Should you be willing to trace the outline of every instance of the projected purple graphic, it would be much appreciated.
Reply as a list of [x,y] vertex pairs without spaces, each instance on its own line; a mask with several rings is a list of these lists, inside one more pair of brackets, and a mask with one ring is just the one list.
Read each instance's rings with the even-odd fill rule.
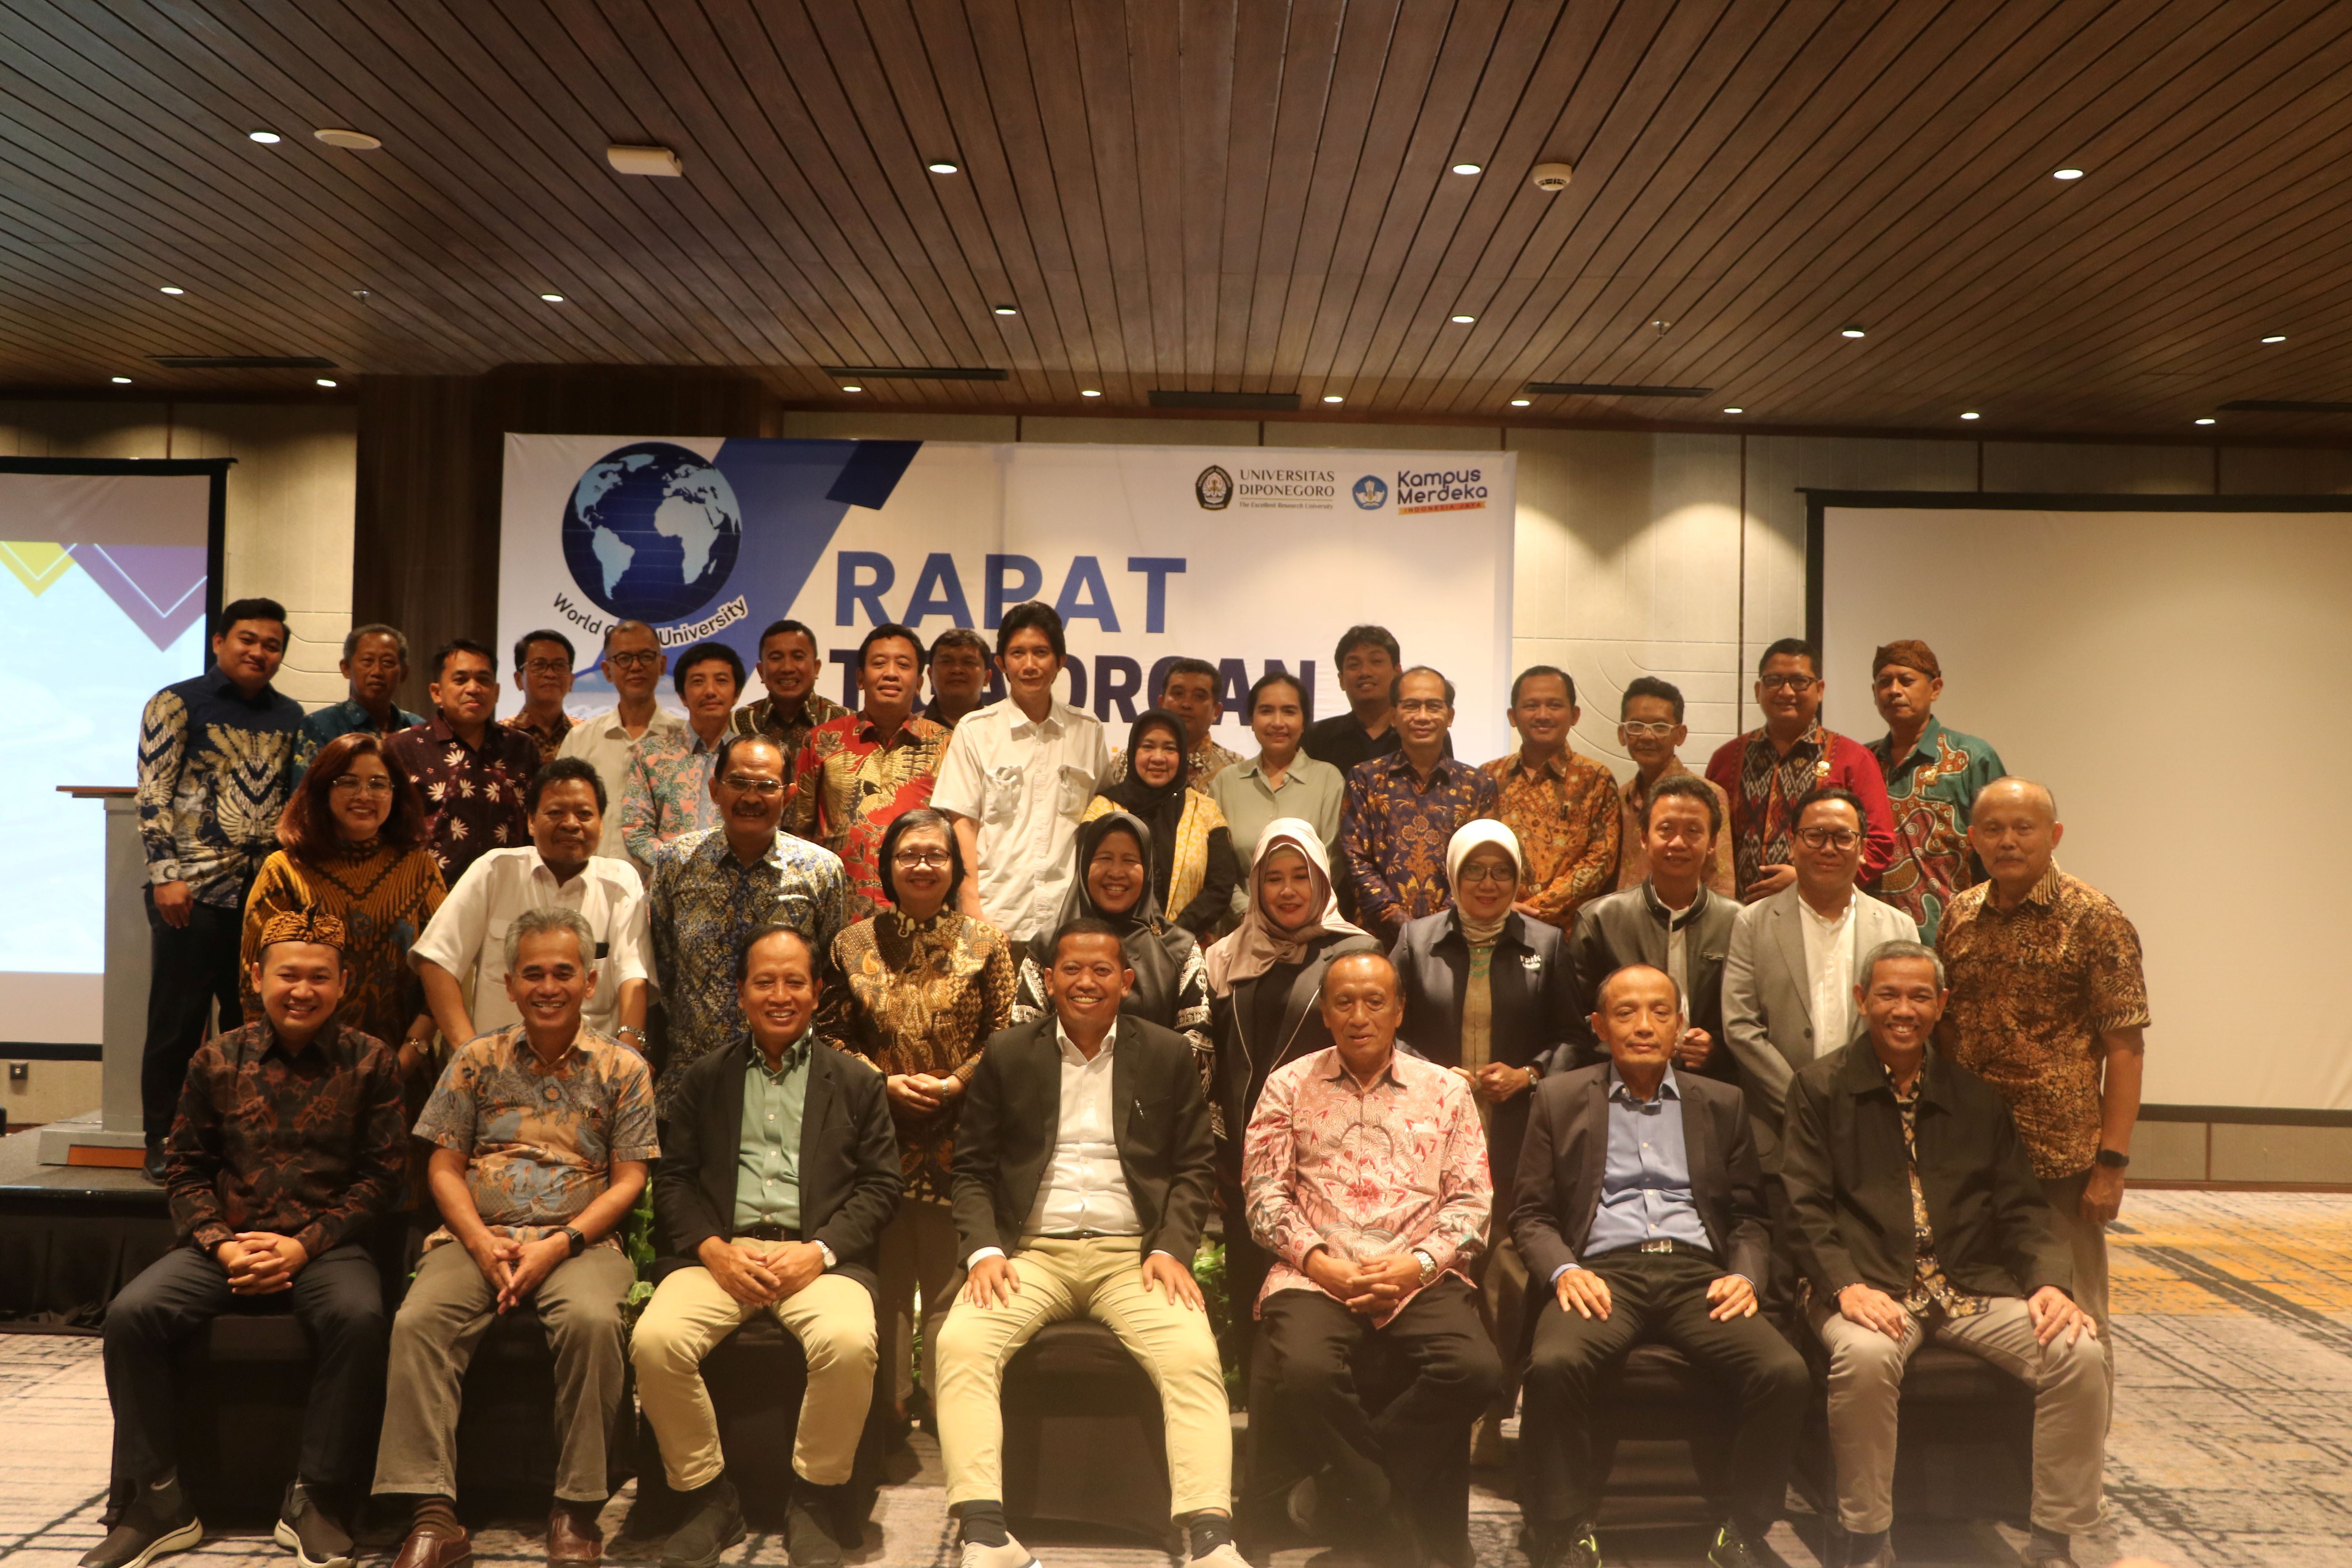
[[202,546],[133,545],[83,542],[68,547],[76,562],[159,649],[167,647],[204,614],[208,552]]

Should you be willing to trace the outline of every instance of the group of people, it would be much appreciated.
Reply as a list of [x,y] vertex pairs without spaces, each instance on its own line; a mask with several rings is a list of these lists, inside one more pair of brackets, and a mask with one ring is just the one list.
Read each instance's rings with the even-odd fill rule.
[[[1376,626],[1350,628],[1335,653],[1348,710],[1317,721],[1306,684],[1277,669],[1246,694],[1254,758],[1221,749],[1217,668],[1179,658],[1116,752],[1099,720],[1054,697],[1066,647],[1049,605],[1011,607],[993,638],[877,625],[856,650],[856,711],[815,693],[821,650],[799,622],[767,628],[751,705],[740,656],[713,642],[670,653],[643,623],[613,626],[600,657],[617,707],[576,722],[563,712],[576,651],[551,630],[512,649],[521,714],[501,722],[492,656],[461,640],[433,656],[428,721],[394,706],[408,652],[396,629],[362,626],[345,641],[350,700],[307,717],[271,686],[287,635],[278,605],[243,599],[222,612],[209,669],[148,704],[139,753],[155,961],[144,1085],[152,1156],[184,1244],[116,1296],[104,1333],[116,1427],[113,1528],[86,1568],[136,1568],[202,1538],[173,1452],[173,1346],[224,1310],[290,1307],[319,1351],[299,1465],[277,1533],[306,1568],[348,1568],[353,1510],[372,1492],[410,1510],[396,1568],[463,1568],[453,1444],[467,1358],[495,1316],[533,1307],[558,1363],[550,1563],[592,1563],[627,1371],[684,1509],[662,1563],[707,1568],[744,1534],[700,1361],[751,1313],[770,1311],[806,1352],[787,1540],[795,1564],[832,1565],[864,1527],[853,1468],[869,1417],[930,1410],[967,1568],[1031,1568],[1004,1516],[1000,1391],[1006,1362],[1045,1323],[1081,1315],[1108,1325],[1160,1392],[1172,1509],[1196,1563],[1241,1568],[1299,1525],[1390,1560],[1469,1564],[1468,1473],[1520,1409],[1521,1501],[1538,1564],[1597,1565],[1596,1388],[1636,1342],[1664,1339],[1734,1396],[1729,1488],[1709,1562],[1746,1565],[1780,1510],[1816,1373],[1825,1381],[1843,1562],[1888,1563],[1897,1402],[1906,1359],[1931,1339],[1991,1360],[2036,1391],[2032,1562],[2058,1566],[2097,1518],[2109,1394],[2105,1227],[2121,1205],[2147,1014],[2136,932],[2110,900],[2057,868],[2055,800],[1934,716],[1942,671],[1916,640],[1877,650],[1873,691],[1888,732],[1867,747],[1822,726],[1819,654],[1798,638],[1767,649],[1755,690],[1764,724],[1686,770],[1682,693],[1646,676],[1625,689],[1618,731],[1633,778],[1574,752],[1575,682],[1542,666],[1512,683],[1513,753],[1475,768],[1453,757],[1455,689]],[[1221,1234],[1251,1417],[1238,1489],[1223,1364],[1192,1263]],[[655,1290],[629,1327],[631,1213],[650,1206]],[[1375,1344],[1395,1375],[1358,1379]]]

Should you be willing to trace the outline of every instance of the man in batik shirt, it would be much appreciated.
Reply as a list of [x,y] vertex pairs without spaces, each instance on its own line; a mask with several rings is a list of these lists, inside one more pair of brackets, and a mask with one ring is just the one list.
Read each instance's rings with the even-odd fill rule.
[[1874,882],[1895,858],[1895,846],[1884,778],[1873,755],[1858,742],[1828,731],[1819,721],[1825,689],[1817,648],[1802,638],[1786,637],[1770,644],[1759,663],[1755,696],[1765,724],[1722,744],[1709,762],[1706,773],[1730,799],[1734,868],[1740,899],[1752,904],[1795,883],[1794,843],[1797,803],[1816,787],[1832,784],[1852,790],[1863,805],[1864,836],[1860,877],[1864,885]]
[[1549,665],[1523,670],[1513,683],[1509,718],[1522,742],[1517,752],[1482,765],[1499,788],[1496,815],[1516,835],[1526,859],[1526,878],[1514,900],[1518,912],[1566,931],[1572,928],[1577,913],[1587,902],[1613,889],[1620,848],[1622,801],[1614,777],[1603,764],[1576,753],[1569,741],[1580,716],[1573,680],[1566,672]]
[[530,842],[527,789],[541,763],[536,742],[491,718],[499,698],[498,679],[488,648],[459,637],[436,651],[428,691],[436,710],[431,721],[397,733],[387,744],[390,763],[416,786],[426,810],[425,844],[441,868],[445,885],[454,887],[477,858],[492,849],[522,846]]
[[813,630],[796,620],[778,620],[764,629],[760,641],[758,672],[769,695],[733,712],[729,729],[735,734],[767,734],[783,748],[788,784],[793,783],[790,771],[816,726],[847,716],[849,710],[814,689],[824,663]]
[[715,754],[729,733],[743,676],[741,657],[722,642],[706,641],[688,647],[673,660],[673,687],[687,710],[684,725],[651,727],[629,751],[618,810],[624,848],[649,877],[656,850],[687,834],[715,826],[718,820],[709,790]]
[[1444,853],[1455,830],[1470,820],[1496,816],[1498,792],[1495,778],[1449,755],[1449,731],[1454,712],[1453,683],[1434,669],[1417,666],[1396,678],[1392,708],[1402,743],[1397,750],[1358,764],[1349,773],[1342,805],[1339,848],[1359,924],[1384,942],[1393,942],[1406,922],[1452,906]]
[[901,625],[882,625],[869,632],[859,648],[858,678],[864,700],[862,711],[824,721],[811,731],[795,763],[782,823],[785,831],[814,841],[841,858],[850,882],[845,921],[850,924],[872,915],[885,898],[877,853],[885,830],[898,816],[929,801],[950,732],[946,727],[910,714],[921,679],[923,649],[917,634]]
[[1980,880],[1981,873],[1967,845],[1970,809],[1978,793],[2006,771],[1990,743],[1947,728],[1931,713],[1945,687],[1935,654],[1923,641],[1906,638],[1881,647],[1874,655],[1874,698],[1890,732],[1869,747],[1885,778],[1896,842],[1895,858],[1874,889],[1878,897],[1912,915],[1925,942],[1932,943],[1942,917],[1956,893]]

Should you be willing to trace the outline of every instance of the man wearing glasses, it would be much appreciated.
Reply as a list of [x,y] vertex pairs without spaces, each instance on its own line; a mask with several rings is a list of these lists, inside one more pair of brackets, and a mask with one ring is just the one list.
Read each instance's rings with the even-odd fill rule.
[[[1655,677],[1644,676],[1629,682],[1622,697],[1618,740],[1636,769],[1635,777],[1622,787],[1621,851],[1616,887],[1622,890],[1639,887],[1651,872],[1643,826],[1649,800],[1663,779],[1692,775],[1678,756],[1678,748],[1688,739],[1683,694],[1677,687]],[[1711,892],[1724,899],[1737,899],[1729,834],[1716,832],[1704,865],[1704,883]],[[1718,823],[1727,825],[1732,816],[1729,796],[1712,780],[1702,781],[1719,804]]]
[[1359,763],[1349,771],[1343,798],[1339,836],[1340,857],[1360,925],[1384,942],[1393,943],[1408,921],[1451,908],[1453,899],[1444,856],[1454,832],[1470,820],[1497,816],[1500,792],[1494,777],[1450,756],[1449,735],[1456,695],[1452,682],[1433,668],[1416,667],[1399,675],[1392,685],[1392,709],[1402,742],[1397,750]]
[[[638,742],[648,735],[672,737],[686,730],[684,720],[657,707],[656,692],[668,662],[655,631],[644,621],[626,620],[615,623],[605,631],[600,670],[617,694],[616,708],[576,723],[562,738],[559,757],[582,759],[592,764],[604,784],[609,808],[603,814],[598,856],[625,858],[619,806]],[[633,861],[642,879],[647,867]]]
[[[640,916],[639,950],[652,954],[654,984],[665,1005],[667,1038],[656,1085],[658,1114],[670,1118],[684,1069],[712,1050],[743,1047],[749,1034],[735,988],[734,962],[751,931],[776,923],[799,931],[817,955],[828,954],[844,920],[848,881],[841,858],[824,847],[778,830],[786,795],[786,764],[780,743],[765,733],[727,736],[717,746],[709,793],[719,826],[687,833],[657,847]],[[818,1018],[818,1038],[838,1039],[837,1001],[828,998]],[[835,999],[840,988],[824,985]]]
[[1862,879],[1874,883],[1895,859],[1895,842],[1883,775],[1873,755],[1858,742],[1828,731],[1819,721],[1824,692],[1818,650],[1805,639],[1786,637],[1770,644],[1759,663],[1755,699],[1765,718],[1763,726],[1727,742],[1714,753],[1706,773],[1730,798],[1734,872],[1740,897],[1750,904],[1784,891],[1798,879],[1792,845],[1796,803],[1816,787],[1834,784],[1853,793],[1863,813]]
[[524,698],[522,708],[507,721],[509,727],[529,737],[538,745],[541,765],[555,759],[573,722],[563,705],[572,688],[576,650],[568,637],[552,629],[542,628],[527,633],[514,645],[514,683]]

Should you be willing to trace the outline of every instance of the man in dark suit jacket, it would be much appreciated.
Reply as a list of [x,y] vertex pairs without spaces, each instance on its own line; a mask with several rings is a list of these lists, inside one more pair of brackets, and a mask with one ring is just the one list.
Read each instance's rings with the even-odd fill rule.
[[1512,1229],[1532,1279],[1548,1281],[1551,1297],[1538,1318],[1526,1384],[1523,1509],[1534,1539],[1537,1568],[1598,1568],[1599,1548],[1593,1527],[1600,1493],[1589,1434],[1596,1381],[1643,1340],[1662,1340],[1735,1392],[1740,1410],[1728,1463],[1731,1517],[1718,1527],[1706,1558],[1717,1568],[1750,1568],[1782,1500],[1811,1384],[1801,1356],[1757,1310],[1757,1289],[1766,1275],[1769,1222],[1742,1096],[1731,1087],[1674,1071],[1671,1058],[1686,1027],[1679,994],[1663,970],[1633,964],[1601,983],[1591,1023],[1612,1060],[1547,1079],[1538,1089],[1521,1159]]
[[812,1030],[821,985],[813,948],[795,928],[773,923],[751,932],[737,958],[738,996],[751,1030],[748,1048],[712,1051],[683,1070],[652,1188],[663,1254],[655,1270],[660,1284],[635,1330],[631,1350],[640,1399],[658,1438],[669,1485],[688,1499],[689,1511],[663,1551],[663,1568],[709,1568],[745,1531],[736,1494],[724,1474],[717,1421],[698,1368],[704,1356],[753,1312],[765,1309],[802,1343],[809,1370],[793,1451],[796,1484],[786,1527],[793,1568],[840,1563],[840,1544],[863,1526],[850,1516],[846,1484],[871,1398],[876,1358],[877,1248],[904,1192],[898,1152],[880,1075],[862,1060],[818,1042]]
[[1790,1085],[1783,1164],[1800,1266],[1812,1281],[1812,1324],[1830,1354],[1829,1426],[1838,1486],[1838,1511],[1853,1568],[1887,1568],[1901,1381],[1910,1357],[1930,1339],[1983,1358],[2035,1389],[2032,1535],[2024,1557],[2034,1568],[2073,1568],[2071,1536],[2097,1527],[2108,1399],[2104,1351],[2089,1315],[2072,1300],[2073,1253],[2059,1235],[2006,1102],[1988,1083],[1929,1047],[1948,995],[1940,957],[1925,944],[1895,939],[1869,949],[1857,964],[1856,1001],[1867,1035],[1799,1068]]
[[1191,1045],[1173,1032],[1118,1011],[1132,980],[1117,927],[1084,917],[1060,928],[1046,984],[1054,1012],[989,1040],[962,1098],[953,1163],[952,1202],[967,1281],[939,1335],[937,1417],[950,1505],[960,1517],[963,1568],[1026,1568],[1035,1561],[1006,1531],[1003,1510],[1001,1385],[1004,1363],[1045,1324],[1083,1315],[1108,1325],[1152,1376],[1163,1405],[1173,1516],[1188,1527],[1192,1563],[1246,1568],[1231,1544],[1231,1426],[1222,1370],[1202,1295],[1189,1270],[1213,1197],[1214,1143]]

